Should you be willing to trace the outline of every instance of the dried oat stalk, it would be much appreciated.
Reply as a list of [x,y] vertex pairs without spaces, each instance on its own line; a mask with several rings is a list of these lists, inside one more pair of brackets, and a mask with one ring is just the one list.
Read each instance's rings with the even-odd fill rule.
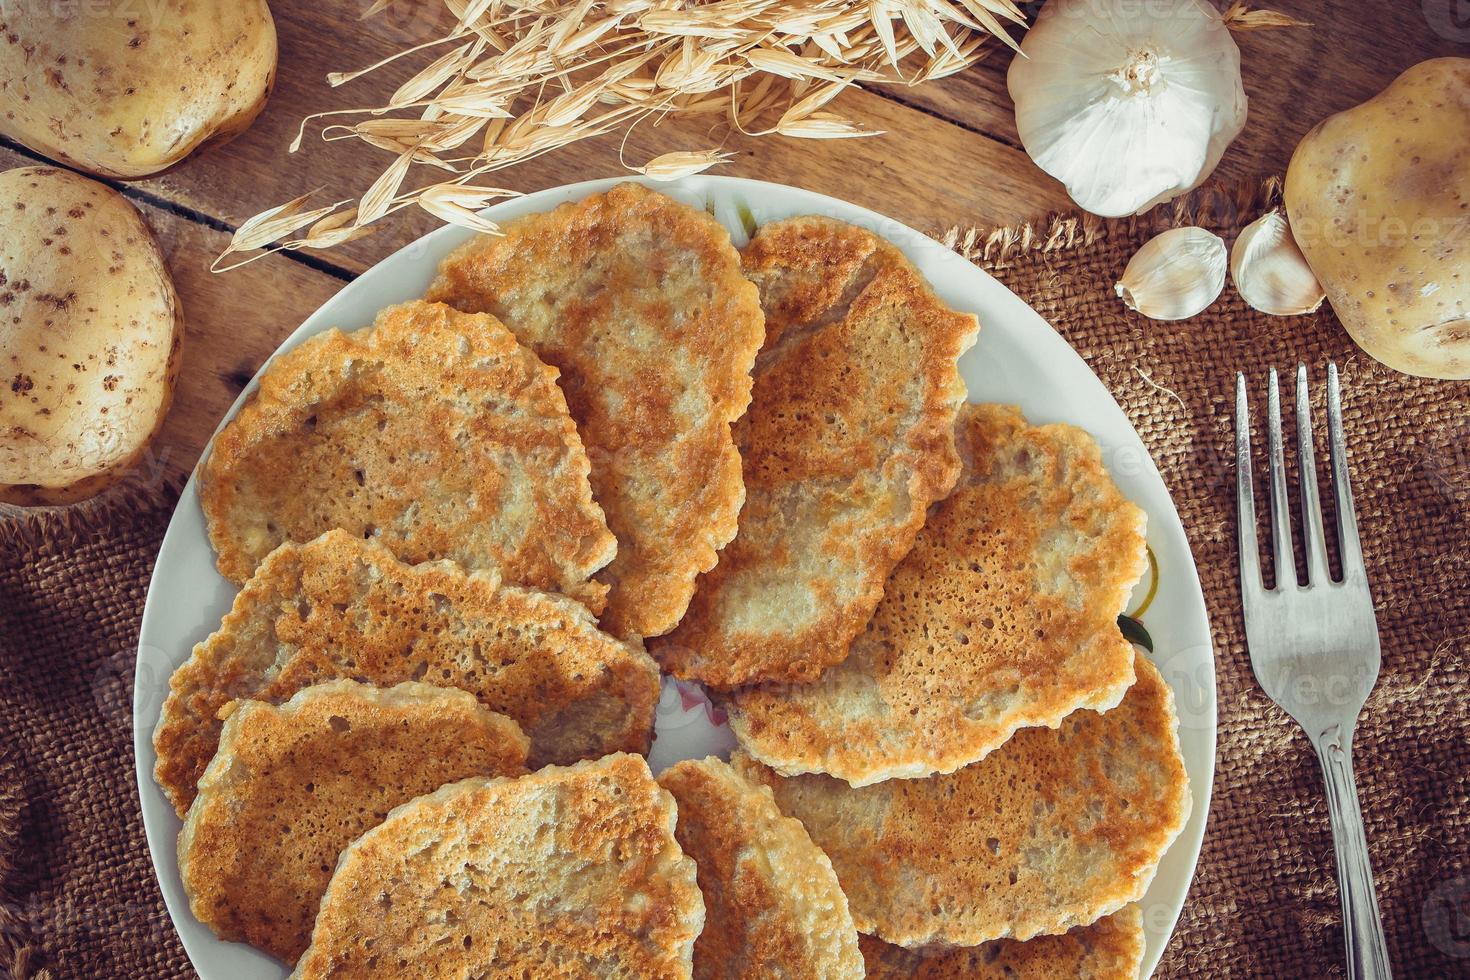
[[[1015,47],[1005,24],[1024,25],[1024,16],[1012,0],[442,0],[455,20],[446,34],[357,71],[328,76],[338,86],[402,59],[418,57],[426,63],[382,105],[320,113],[305,119],[291,150],[295,153],[309,124],[331,117],[320,133],[324,140],[357,139],[393,157],[362,197],[309,208],[311,194],[257,215],[242,225],[214,267],[229,269],[279,249],[325,249],[368,234],[374,224],[406,207],[419,207],[446,221],[493,233],[497,228],[476,211],[515,192],[481,185],[488,174],[587,138],[619,131],[668,114],[709,114],[744,134],[824,139],[876,136],[875,131],[831,109],[833,99],[851,85],[914,84],[955,73],[974,63],[991,36]],[[661,180],[687,176],[723,162],[729,156],[715,148],[668,153],[629,169]],[[378,15],[395,0],[374,0],[364,16]]]
[[1286,27],[1312,27],[1312,23],[1274,10],[1254,9],[1242,0],[1236,0],[1222,15],[1223,22],[1231,30],[1238,33]]

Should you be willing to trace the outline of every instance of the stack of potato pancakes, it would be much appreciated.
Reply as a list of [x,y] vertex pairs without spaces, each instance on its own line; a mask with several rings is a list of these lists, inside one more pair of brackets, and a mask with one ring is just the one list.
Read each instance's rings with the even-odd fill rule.
[[[967,403],[957,363],[977,337],[976,318],[948,309],[896,248],[867,230],[817,216],[766,223],[740,253],[711,216],[633,183],[478,237],[448,256],[424,299],[383,310],[369,328],[321,333],[276,358],[200,467],[200,496],[221,573],[241,586],[230,613],[176,672],[156,735],[157,779],[183,819],[178,861],[195,916],[225,939],[252,943],[308,977],[1135,977],[1144,951],[1139,900],[1188,814],[1189,796],[1171,693],[1152,663],[1121,636],[1116,621],[1147,564],[1143,513],[1114,487],[1091,437],[1070,425],[1031,426],[1013,407]],[[655,776],[647,764],[662,674],[705,685],[740,742],[731,759],[683,760]]]

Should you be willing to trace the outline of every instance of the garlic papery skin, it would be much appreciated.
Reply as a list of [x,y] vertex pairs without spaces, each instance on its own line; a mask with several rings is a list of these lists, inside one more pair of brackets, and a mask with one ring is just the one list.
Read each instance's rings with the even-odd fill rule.
[[1147,242],[1130,260],[1115,290],[1129,308],[1155,320],[1181,320],[1197,315],[1213,303],[1223,291],[1227,265],[1227,251],[1223,240],[1217,235],[1199,227],[1183,227],[1166,231]]
[[1269,212],[1243,229],[1232,247],[1230,266],[1231,277],[1242,299],[1255,310],[1272,315],[1287,316],[1307,314],[1316,311],[1325,299],[1325,290],[1311,269],[1292,235],[1288,221],[1278,208]]
[[1201,0],[1048,0],[1021,42],[1021,53],[1012,60],[1007,79],[1021,142],[1039,168],[1063,183],[1072,199],[1085,210],[1110,218],[1140,213],[1200,185],[1215,168],[1226,148],[1246,124],[1247,101],[1241,80],[1239,50],[1216,8]]

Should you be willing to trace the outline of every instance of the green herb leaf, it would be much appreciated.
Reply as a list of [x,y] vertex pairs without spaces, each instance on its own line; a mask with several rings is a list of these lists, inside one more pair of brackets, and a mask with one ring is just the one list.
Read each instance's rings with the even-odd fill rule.
[[736,211],[747,237],[753,237],[757,230],[757,223],[750,208],[743,199],[736,202]]
[[1118,625],[1123,636],[1130,642],[1142,647],[1150,653],[1154,653],[1154,644],[1150,634],[1140,621],[1124,614],[1118,617]]
[[1150,585],[1144,598],[1137,608],[1125,614],[1130,618],[1137,619],[1141,617],[1151,605],[1158,591],[1160,579],[1158,562],[1151,546],[1146,545],[1146,553],[1150,575]]

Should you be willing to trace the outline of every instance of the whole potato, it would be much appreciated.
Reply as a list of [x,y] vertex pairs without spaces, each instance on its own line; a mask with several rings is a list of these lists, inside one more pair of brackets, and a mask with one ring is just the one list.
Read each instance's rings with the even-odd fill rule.
[[1304,137],[1292,157],[1285,183],[1285,198],[1293,235],[1349,334],[1369,354],[1395,369],[1422,377],[1470,379],[1470,58],[1440,58],[1414,65],[1375,98],[1324,120]]
[[206,141],[231,137],[247,127],[263,107],[276,70],[277,44],[274,24],[265,0],[9,0],[0,4],[0,133],[52,158],[100,176],[133,180],[168,169]]
[[140,215],[121,195],[96,181],[54,168],[20,168],[0,173],[0,408],[0,501],[24,505],[63,504],[90,497],[125,476],[138,460],[166,414],[179,361],[182,320],[176,295],[158,247]]

